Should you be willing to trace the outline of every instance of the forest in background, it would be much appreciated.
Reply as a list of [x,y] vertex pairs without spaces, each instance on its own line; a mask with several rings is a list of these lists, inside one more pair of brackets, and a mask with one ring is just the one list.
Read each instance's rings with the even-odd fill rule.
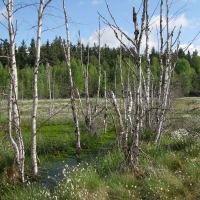
[[[38,80],[38,95],[40,99],[49,99],[49,92],[48,88],[50,87],[53,98],[69,98],[70,92],[68,81],[68,71],[66,66],[66,62],[61,39],[60,37],[56,37],[51,44],[47,39],[47,42],[41,46],[41,57]],[[172,81],[173,93],[177,96],[200,96],[200,57],[197,51],[191,53],[180,48],[178,54],[178,58],[175,69],[173,73]],[[71,65],[73,78],[76,88],[78,88],[81,96],[84,96],[84,77],[82,68],[88,64],[89,92],[91,97],[95,96],[97,92],[98,82],[98,58],[99,54],[98,49],[98,45],[94,43],[92,47],[81,45],[77,42],[77,44],[71,44]],[[29,46],[26,45],[25,41],[22,41],[20,46],[16,50],[16,61],[18,70],[19,86],[19,99],[32,99],[33,71],[36,49],[36,43],[33,38]],[[101,55],[100,60],[102,72],[106,71],[107,90],[113,90],[117,96],[121,94],[120,69],[120,48],[111,48],[105,44],[105,45],[100,48]],[[7,56],[9,55],[9,44],[8,40],[5,40],[0,43],[0,93],[7,94],[9,85],[9,74],[10,62]],[[128,67],[127,63],[132,66],[135,66],[135,61],[131,58],[127,49],[121,47],[122,65],[122,69],[123,79],[128,81],[130,75],[130,83],[134,88],[134,77],[133,73],[136,69]],[[155,84],[159,81],[159,53],[153,47],[150,52],[150,65],[152,74],[151,78]],[[142,58],[142,69],[145,78],[145,71],[146,61],[145,54]],[[104,78],[102,75],[100,95],[103,97],[104,93]],[[134,52],[133,46],[129,49]],[[126,81],[123,83],[127,85]]]

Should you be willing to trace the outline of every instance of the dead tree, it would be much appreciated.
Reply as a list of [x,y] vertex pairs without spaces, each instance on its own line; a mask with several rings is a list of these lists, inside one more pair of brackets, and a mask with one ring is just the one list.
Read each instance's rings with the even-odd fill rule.
[[100,45],[101,41],[101,36],[100,27],[101,29],[100,22],[100,16],[99,19],[99,23],[98,38],[98,86],[97,91],[96,102],[94,108],[93,118],[94,120],[98,111],[99,101],[100,90],[101,82],[101,45],[100,47],[101,43]]
[[[166,0],[166,34],[167,36],[165,44],[166,44],[166,49],[165,53],[166,59],[166,66],[164,71],[163,71],[164,81],[162,85],[160,80],[159,96],[159,97],[160,98],[158,102],[160,105],[160,110],[157,117],[158,119],[157,134],[155,140],[155,145],[159,145],[160,140],[162,133],[163,124],[165,119],[166,111],[168,107],[169,103],[170,86],[172,75],[172,73],[175,67],[177,59],[177,54],[179,46],[179,43],[180,29],[177,36],[173,42],[174,33],[175,27],[170,33],[169,24],[169,7],[168,0]],[[163,41],[162,33],[163,29],[161,29],[162,25],[162,18],[160,18],[160,22],[161,26],[160,29],[161,33],[161,45]],[[175,58],[172,58],[173,49],[175,44],[177,44],[175,53]],[[164,63],[163,62],[162,59],[163,59],[161,55],[160,60],[160,64]],[[161,8],[163,4],[163,1],[161,1]],[[163,67],[161,64],[161,70],[163,70]],[[161,15],[162,17],[162,12]]]
[[[143,9],[141,21],[141,26],[139,30],[137,19],[137,14],[135,10],[135,8],[133,8],[133,22],[135,31],[134,32],[134,39],[132,39],[124,32],[119,28],[116,22],[109,9],[107,2],[106,3],[110,15],[114,22],[114,24],[112,24],[105,19],[101,14],[99,14],[106,22],[114,32],[116,36],[116,37],[120,42],[123,47],[127,50],[134,59],[135,61],[136,70],[135,75],[136,73],[135,82],[135,96],[134,109],[133,107],[134,112],[134,116],[133,123],[131,123],[132,128],[128,130],[132,130],[128,133],[129,142],[128,140],[127,147],[125,144],[124,147],[126,148],[122,148],[124,151],[126,158],[128,162],[127,164],[133,166],[136,170],[137,162],[138,164],[139,148],[139,140],[142,130],[142,113],[143,109],[142,94],[142,82],[141,73],[142,75],[141,66],[141,43],[143,35],[143,33],[145,29],[145,22],[147,10],[148,0],[144,0],[142,4],[143,4]],[[126,46],[122,40],[118,35],[117,31],[119,31],[135,48],[135,52],[133,52]],[[119,119],[121,130],[125,135],[124,128],[124,121],[119,118],[120,116],[117,108],[115,104],[112,105],[114,105],[114,106]],[[131,113],[132,105],[130,95],[132,93],[128,93],[129,95],[129,101],[128,105],[129,105],[127,109],[128,113]],[[114,103],[114,95],[112,92],[111,95]],[[126,115],[130,121],[130,114]],[[124,144],[122,141],[122,145]]]
[[51,81],[51,68],[48,62],[46,64],[47,78],[47,85],[49,93],[49,102],[50,100],[49,105],[49,112],[50,116],[52,116],[54,111],[54,98],[52,94]]
[[68,70],[70,86],[70,94],[72,110],[75,127],[76,146],[76,155],[78,156],[80,153],[81,148],[80,139],[80,133],[78,117],[76,102],[74,89],[74,85],[72,75],[71,65],[70,60],[70,38],[68,24],[68,18],[65,6],[65,1],[63,0],[63,10],[65,19],[65,23],[67,39],[67,49],[64,48],[66,48],[63,42],[62,43],[64,51],[66,62]]
[[123,136],[125,132],[124,124],[120,110],[117,100],[113,91],[110,91],[110,93],[111,103],[112,103],[114,108],[117,115],[118,121],[120,128],[120,134],[118,136],[118,141],[120,149],[124,149],[125,147],[124,148],[125,141],[122,141],[122,138],[124,138]]
[[149,24],[148,7],[148,1],[145,1],[146,5],[145,4],[146,9],[145,12],[146,20],[145,27],[146,45],[146,76],[145,87],[146,85],[145,96],[145,104],[146,104],[145,108],[146,124],[147,128],[150,127],[151,127],[151,123],[150,106],[151,106],[150,101],[151,94],[150,90],[151,82],[151,70],[150,65],[149,48]]
[[106,72],[104,69],[104,95],[105,105],[104,120],[104,133],[108,132],[107,131],[107,112],[108,108],[107,101],[107,86],[106,88],[107,84],[107,81]]

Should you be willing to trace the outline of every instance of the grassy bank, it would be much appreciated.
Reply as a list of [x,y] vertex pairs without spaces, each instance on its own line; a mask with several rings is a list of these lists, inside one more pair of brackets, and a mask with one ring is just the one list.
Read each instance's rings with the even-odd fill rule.
[[[1,188],[1,200],[17,199],[21,200],[26,199],[58,199],[62,200],[67,199],[85,199],[110,200],[117,199],[121,200],[132,199],[181,199],[200,199],[199,189],[200,187],[200,129],[199,125],[200,115],[200,102],[199,98],[185,98],[176,100],[168,114],[165,125],[165,130],[159,148],[156,148],[153,142],[153,137],[154,133],[148,132],[149,136],[143,137],[139,159],[138,172],[135,174],[124,165],[125,162],[123,153],[119,152],[115,147],[104,156],[99,158],[87,166],[79,165],[73,168],[69,168],[66,164],[62,172],[65,177],[63,181],[59,182],[57,186],[53,188],[47,188],[43,187],[37,183],[27,181],[24,185],[18,185],[11,183]],[[75,145],[72,120],[64,114],[68,108],[66,107],[59,113],[55,119],[52,118],[45,122],[46,118],[41,115],[40,123],[41,127],[38,128],[38,151],[39,155],[47,155],[62,156],[62,154],[69,154],[74,151],[74,145]],[[82,134],[81,135],[83,149],[89,149],[94,148],[100,145],[107,145],[115,135],[114,131],[102,135],[100,131],[95,134],[90,134],[86,133],[84,126],[81,125]],[[12,149],[2,134],[2,147],[7,164],[3,164],[2,160],[0,161],[1,169],[12,161]],[[26,117],[24,117],[23,133],[25,140],[26,154],[30,155],[30,140],[29,123]],[[48,112],[48,108],[43,107],[43,112]],[[61,105],[65,106],[66,102],[60,101]],[[62,117],[65,116],[65,121]]]
[[128,171],[123,164],[124,162],[124,158],[123,154],[115,150],[108,152],[106,156],[97,160],[92,164],[86,167],[80,165],[68,170],[68,166],[66,166],[62,173],[64,174],[65,178],[63,181],[59,182],[57,186],[53,189],[39,187],[37,184],[27,182],[23,189],[21,187],[16,189],[14,192],[10,192],[1,199],[61,199],[69,199],[100,199],[98,200],[107,199],[120,199],[122,200],[131,199],[200,199],[199,189],[200,185],[200,148],[200,141],[192,137],[188,136],[179,141],[172,135],[163,138],[160,148],[158,149],[153,145],[149,143],[143,142],[142,146],[142,150],[140,154],[138,173],[135,176],[132,171]]

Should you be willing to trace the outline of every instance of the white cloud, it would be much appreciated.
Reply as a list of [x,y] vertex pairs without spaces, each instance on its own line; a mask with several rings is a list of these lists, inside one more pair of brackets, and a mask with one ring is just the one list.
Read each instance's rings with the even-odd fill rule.
[[[101,46],[105,45],[105,44],[111,48],[115,47],[119,47],[119,42],[115,36],[115,35],[112,29],[108,26],[105,27],[100,30],[101,34],[101,39],[100,37],[101,45]],[[82,39],[82,42],[86,45],[89,41],[89,43],[92,47],[94,43],[98,44],[98,31],[96,31],[88,38],[90,39]]]
[[[159,30],[160,22],[159,16],[154,16],[151,21],[150,23],[151,27],[150,28],[151,32],[149,36],[149,50],[153,49],[151,48],[153,47],[157,50],[158,50],[160,41],[159,41],[158,37],[160,37],[159,32]],[[107,45],[111,48],[116,47],[114,48],[119,47],[120,43],[116,37],[112,29],[108,26],[105,27],[100,30],[102,34],[101,39],[101,45],[102,47],[105,43]],[[182,23],[182,30],[184,29],[188,30],[192,30],[192,25],[193,21],[191,19],[191,21],[186,18],[184,14],[183,14],[179,16],[179,17],[171,19],[170,22],[169,27],[171,31],[176,25],[176,27],[174,35],[174,41],[178,33],[179,29]],[[97,37],[98,33],[96,30],[88,39],[86,38],[82,39],[82,41],[86,46],[89,41],[90,46],[93,46],[94,43],[98,44],[98,39]],[[195,43],[197,44],[195,45],[191,45],[188,49],[191,53],[196,50],[200,53],[200,41]],[[146,38],[144,34],[143,36],[141,46],[141,53],[144,53],[144,51],[146,47]],[[123,30],[132,40],[133,36],[134,38],[133,33],[127,33],[127,31]],[[129,41],[125,40],[125,36],[123,40],[126,45],[129,46],[131,45]],[[163,19],[163,27],[165,27],[166,23],[166,19]],[[181,44],[180,47],[184,47],[188,45],[189,43],[188,41],[188,44]],[[165,42],[166,35],[167,34],[163,33],[164,40]],[[119,37],[120,37],[120,33],[118,32]],[[185,36],[182,37],[182,34],[181,37],[184,38]],[[166,32],[166,28],[165,31],[163,32]]]
[[99,4],[103,2],[102,0],[92,0],[92,4],[95,5]]
[[2,14],[6,15],[6,11],[7,12],[5,7],[1,9],[0,10],[0,20],[1,22],[4,18],[5,20],[5,18]]
[[[171,31],[176,27],[174,31],[174,39],[173,37],[174,41],[176,37],[180,28],[180,26],[182,26],[182,32],[180,37],[182,38],[186,36],[182,35],[184,31],[183,30],[187,30],[188,33],[188,31],[193,29],[193,25],[191,24],[194,24],[193,20],[189,20],[185,17],[184,13],[176,18],[171,18],[169,22],[169,31]],[[149,37],[149,41],[150,51],[152,47],[155,47],[157,50],[158,48],[158,43],[159,45],[158,38],[159,37],[160,37],[159,29],[160,25],[160,16],[154,16],[151,20],[150,24],[150,28],[151,32]],[[166,39],[166,18],[163,17],[163,26],[164,30],[163,32],[164,42]],[[145,37],[143,37],[142,48],[143,49],[145,49]],[[188,38],[188,35],[187,36]]]
[[188,44],[182,44],[181,43],[180,48],[184,49],[187,48],[186,53],[185,51],[186,55],[189,50],[191,55],[196,49],[198,53],[199,56],[200,54],[200,45],[196,45],[192,44],[188,47]]
[[176,19],[172,18],[169,23],[170,24],[170,28],[173,29],[176,25],[176,27],[180,27],[181,24],[183,28],[191,26],[190,25],[190,21],[187,19],[186,18],[184,14],[183,14],[181,15],[177,18]]
[[79,6],[83,4],[83,1],[80,1],[79,4]]
[[[176,18],[171,18],[169,21],[169,28],[170,30],[174,29],[175,26],[177,29],[181,26],[183,27],[181,28],[192,27],[191,24],[193,24],[192,20],[188,20],[185,16],[185,14],[183,14],[181,15]],[[155,28],[160,26],[160,16],[153,16],[153,18],[152,18],[150,23],[151,27],[151,28],[155,29]],[[163,27],[167,26],[166,25],[166,18],[163,17]]]

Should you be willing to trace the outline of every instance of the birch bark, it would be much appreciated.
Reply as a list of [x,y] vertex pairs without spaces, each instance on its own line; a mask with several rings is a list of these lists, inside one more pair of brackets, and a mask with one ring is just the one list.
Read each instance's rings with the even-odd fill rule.
[[[24,182],[24,164],[25,156],[23,140],[21,132],[21,126],[19,109],[18,104],[18,83],[17,70],[15,52],[15,33],[13,25],[13,0],[8,0],[6,5],[5,1],[4,4],[5,5],[7,9],[8,19],[7,17],[8,23],[8,27],[10,43],[10,62],[11,66],[10,83],[10,87],[8,101],[8,136],[13,147],[15,154],[15,160],[20,176],[21,181]],[[12,124],[13,122],[15,133],[16,139],[16,143],[12,137]],[[13,113],[13,117],[12,115],[11,113]]]
[[[172,63],[172,48],[175,43],[176,42],[172,42],[175,27],[170,34],[169,27],[169,10],[170,6],[169,5],[168,0],[166,0],[166,32],[167,36],[166,43],[166,67],[164,77],[165,75],[163,93],[163,97],[162,101],[160,114],[158,120],[158,126],[157,133],[155,141],[156,146],[157,145],[159,145],[162,132],[163,124],[165,119],[166,111],[169,101],[169,94],[171,79],[172,73],[174,69],[175,64]],[[180,32],[179,30],[179,33],[175,41],[179,40]],[[178,46],[180,45],[177,45],[177,47],[176,51],[178,52]],[[173,60],[174,63],[176,63],[176,60]],[[161,2],[162,4],[162,1]]]
[[106,83],[107,85],[106,71],[104,71],[104,93],[105,105],[104,120],[104,133],[108,132],[107,131],[107,111],[108,107],[107,102],[107,90]]
[[100,16],[99,18],[99,23],[98,38],[98,85],[97,92],[96,103],[94,109],[94,117],[95,117],[98,111],[99,101],[100,90],[101,78],[101,36],[100,27],[101,29],[100,24]]
[[90,100],[89,94],[88,83],[88,74],[89,58],[89,43],[88,45],[88,56],[87,63],[84,73],[84,80],[85,90],[86,106],[86,114],[85,119],[86,125],[89,131],[91,131],[92,127],[91,111]]
[[151,123],[150,106],[150,84],[151,72],[150,65],[149,48],[149,24],[148,7],[148,1],[145,1],[146,6],[145,4],[146,10],[145,8],[146,22],[145,32],[146,38],[146,74],[147,72],[146,79],[146,107],[145,111],[146,119],[146,123],[147,127],[151,127]]
[[51,71],[49,63],[47,61],[46,65],[47,77],[47,83],[49,94],[49,113],[51,117],[53,114],[54,107],[52,95],[51,84]]
[[141,57],[140,52],[142,36],[143,36],[144,27],[146,8],[147,3],[145,2],[149,0],[144,0],[143,5],[143,12],[141,22],[140,34],[139,32],[137,20],[137,13],[135,12],[135,8],[133,8],[133,20],[135,28],[135,33],[134,31],[135,36],[136,52],[137,57],[136,58],[137,75],[136,78],[136,93],[135,112],[135,125],[133,139],[133,163],[132,161],[135,170],[138,162],[139,150],[139,139],[142,129],[141,131],[142,121],[142,104],[141,100],[142,96],[141,91]]
[[66,31],[67,39],[67,51],[66,53],[65,47],[63,41],[62,43],[65,55],[66,62],[68,70],[70,86],[71,100],[72,111],[75,125],[75,129],[76,145],[76,155],[79,156],[81,148],[80,139],[80,133],[78,117],[76,102],[74,90],[74,85],[72,75],[70,59],[70,38],[68,24],[68,18],[65,6],[65,1],[63,0],[63,8],[65,20]]
[[37,145],[37,141],[36,137],[37,133],[37,116],[38,98],[38,86],[37,82],[38,78],[38,72],[40,61],[40,54],[41,40],[42,26],[42,22],[43,14],[45,7],[53,0],[48,0],[45,5],[44,0],[40,0],[40,3],[38,11],[37,31],[36,53],[35,63],[34,66],[33,85],[33,99],[32,118],[32,142],[31,155],[32,161],[33,175],[37,175],[38,174],[37,155],[37,148],[36,150]]
[[118,138],[119,138],[118,143],[119,141],[119,147],[122,149],[125,147],[122,145],[126,143],[123,141],[121,141],[121,137],[122,139],[125,131],[124,125],[120,111],[117,101],[117,100],[113,91],[110,91],[110,95],[111,99],[113,105],[118,118],[118,120],[120,127],[120,134]]

